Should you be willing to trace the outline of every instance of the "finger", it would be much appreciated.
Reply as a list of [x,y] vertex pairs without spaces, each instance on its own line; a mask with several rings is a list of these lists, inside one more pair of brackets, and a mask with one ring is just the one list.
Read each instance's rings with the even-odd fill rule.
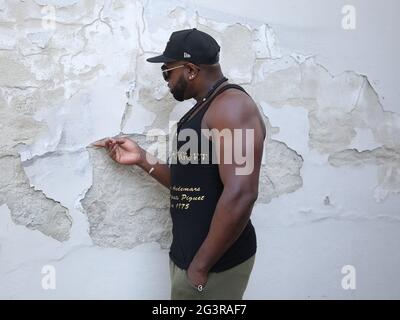
[[115,143],[114,143],[112,139],[109,139],[106,143],[106,148],[110,151],[113,147]]
[[90,145],[93,145],[91,146],[102,147],[106,147],[106,143],[108,139],[102,139],[97,141],[96,141]]
[[110,157],[111,157],[115,160],[116,153],[117,147],[117,145],[115,145],[110,151]]
[[91,144],[91,146],[98,147],[105,147],[105,143],[103,142],[95,142]]
[[128,140],[125,138],[117,138],[119,139],[115,139],[115,143],[120,144],[122,144],[126,142]]
[[112,149],[116,144],[116,140],[112,138],[110,140],[109,148]]

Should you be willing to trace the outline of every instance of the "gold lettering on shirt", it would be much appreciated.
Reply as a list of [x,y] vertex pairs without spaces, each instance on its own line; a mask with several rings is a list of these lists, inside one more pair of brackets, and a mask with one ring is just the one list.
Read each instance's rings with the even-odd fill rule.
[[170,208],[185,210],[189,209],[192,202],[197,202],[205,200],[205,195],[200,194],[192,194],[195,193],[201,192],[201,187],[178,186],[172,185],[170,188],[171,193],[170,196]]
[[177,151],[179,152],[172,152],[172,157],[174,157],[178,159],[180,161],[193,162],[201,161],[199,160],[204,161],[209,158],[209,154],[205,153],[193,153],[189,155],[186,152],[182,151]]

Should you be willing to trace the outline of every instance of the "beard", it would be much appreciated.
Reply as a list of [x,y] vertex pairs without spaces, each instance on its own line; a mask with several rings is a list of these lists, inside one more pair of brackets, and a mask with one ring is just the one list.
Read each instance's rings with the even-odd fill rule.
[[175,99],[180,102],[185,100],[185,92],[188,84],[186,80],[185,80],[183,76],[181,76],[178,80],[175,86],[171,91],[172,94]]

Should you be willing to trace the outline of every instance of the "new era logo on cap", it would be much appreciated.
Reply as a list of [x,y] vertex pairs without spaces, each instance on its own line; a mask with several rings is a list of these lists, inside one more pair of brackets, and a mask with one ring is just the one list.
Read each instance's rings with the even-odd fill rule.
[[184,53],[184,58],[190,58],[191,56],[189,53],[185,52]]

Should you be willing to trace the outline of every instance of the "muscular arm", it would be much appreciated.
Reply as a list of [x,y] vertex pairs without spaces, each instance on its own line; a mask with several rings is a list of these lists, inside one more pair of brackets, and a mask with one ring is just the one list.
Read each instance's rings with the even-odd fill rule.
[[[248,96],[236,95],[218,100],[218,105],[215,105],[207,123],[210,129],[215,128],[220,131],[226,128],[230,130],[237,129],[254,129],[254,146],[250,146],[254,152],[254,168],[249,174],[237,175],[237,169],[241,167],[235,160],[232,149],[232,164],[224,163],[224,153],[225,142],[222,138],[219,146],[220,156],[219,173],[224,186],[222,194],[217,204],[208,234],[195,256],[188,270],[188,275],[194,284],[201,284],[202,275],[206,275],[213,266],[237,239],[249,221],[252,209],[258,195],[258,186],[263,147],[263,142],[265,138],[265,128],[255,104]],[[246,156],[246,144],[245,133],[242,133],[242,154]],[[240,144],[233,134],[233,144],[236,148]]]

